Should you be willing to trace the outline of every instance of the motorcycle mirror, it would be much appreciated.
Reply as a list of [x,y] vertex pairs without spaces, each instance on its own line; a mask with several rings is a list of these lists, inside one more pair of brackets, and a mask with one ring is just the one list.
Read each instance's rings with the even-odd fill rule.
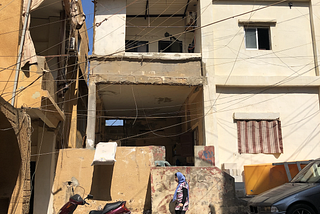
[[93,199],[93,195],[89,194],[87,196],[88,199]]

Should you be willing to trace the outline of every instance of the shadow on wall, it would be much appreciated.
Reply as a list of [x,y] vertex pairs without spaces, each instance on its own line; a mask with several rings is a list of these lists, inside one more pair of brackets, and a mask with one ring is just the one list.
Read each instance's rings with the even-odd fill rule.
[[[22,190],[23,192],[23,188],[20,184],[22,183],[22,178],[19,174],[22,159],[18,142],[17,137],[10,123],[4,114],[0,111],[0,119],[1,123],[0,125],[0,129],[8,129],[0,132],[0,137],[2,141],[0,145],[0,185],[1,183],[0,190],[0,213],[8,213],[10,202],[13,203],[19,200],[19,194]],[[16,184],[20,188],[13,195]],[[16,207],[14,207],[10,213],[14,213]]]
[[151,214],[151,179],[149,174],[149,179],[147,189],[145,201],[144,206],[144,213],[148,213],[150,211]]
[[170,202],[169,205],[169,210],[171,214],[175,214],[175,202]]
[[112,201],[111,193],[110,192],[112,180],[113,170],[114,166],[112,165],[96,165],[98,166],[94,166],[94,170],[92,180],[90,195],[91,194],[93,195],[95,200]]
[[244,214],[248,213],[247,206],[247,202],[241,199],[239,199],[236,197],[235,188],[234,178],[228,174],[224,172],[223,171],[224,186],[226,190],[222,196],[223,200],[222,199],[223,203],[221,207],[221,209],[222,213],[237,214]]
[[208,214],[216,214],[215,208],[214,205],[210,204],[209,207],[210,213]]

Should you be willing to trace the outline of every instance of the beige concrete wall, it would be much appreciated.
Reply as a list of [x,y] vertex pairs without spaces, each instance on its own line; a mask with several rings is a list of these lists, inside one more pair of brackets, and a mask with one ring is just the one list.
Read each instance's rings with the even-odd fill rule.
[[150,209],[150,192],[148,192],[150,168],[153,164],[153,156],[149,147],[118,147],[116,154],[116,163],[112,166],[101,165],[99,166],[91,166],[95,151],[87,149],[68,149],[60,150],[56,171],[53,191],[54,199],[54,211],[57,213],[60,208],[64,205],[72,194],[71,187],[67,182],[73,180],[78,182],[78,187],[73,185],[75,192],[83,196],[90,194],[94,194],[94,199],[89,201],[90,206],[78,206],[76,213],[89,213],[90,210],[98,209],[99,206],[103,207],[107,201],[126,200],[128,208],[134,213],[142,213],[144,209]]
[[[285,2],[264,9],[218,23],[214,25],[213,37],[214,45],[214,62],[216,75],[228,75],[232,70],[232,76],[285,76],[290,75],[315,76],[311,30],[309,12],[309,2],[295,2],[291,10],[286,2]],[[245,48],[244,31],[244,27],[238,25],[238,19],[251,21],[260,20],[264,21],[271,20],[276,20],[276,26],[270,26],[270,32],[271,50],[249,50]],[[213,3],[212,13],[215,20],[219,20],[262,7],[271,4],[268,2],[225,2],[222,1]]]
[[125,34],[126,12],[126,1],[124,0],[112,1],[114,0],[101,0],[99,2],[100,6],[95,6],[95,23],[102,23],[98,26],[95,26],[94,31],[95,31],[94,38],[94,46],[93,53],[97,55],[107,55],[115,53],[124,49],[125,43]]
[[[314,87],[294,88],[271,88],[267,90],[266,88],[234,88],[222,87],[217,89],[219,97],[217,104],[217,116],[219,140],[219,146],[215,148],[220,154],[219,158],[221,164],[216,166],[221,167],[225,163],[236,163],[240,175],[242,174],[244,165],[302,160],[306,160],[318,158],[320,150],[319,146],[319,140],[320,134],[319,123],[320,117],[319,113],[318,88]],[[279,113],[282,128],[283,148],[284,154],[238,154],[237,129],[237,125],[233,118],[234,112],[256,113],[267,112]]]
[[0,18],[0,65],[1,69],[0,75],[0,79],[3,80],[0,84],[0,88],[2,96],[5,100],[11,99],[12,95],[13,86],[13,82],[15,75],[16,62],[18,53],[19,39],[20,34],[18,30],[21,24],[21,17],[22,1],[16,1],[12,2],[9,0],[5,0],[1,2],[3,10],[1,11]]
[[234,180],[233,178],[216,167],[153,167],[151,170],[151,176],[152,214],[172,214],[172,207],[174,210],[174,204],[170,203],[173,197],[177,184],[174,179],[175,172],[180,172],[184,174],[189,184],[190,202],[190,206],[187,212],[189,214],[209,213],[222,214],[242,214],[246,213],[245,203],[239,200],[235,197]]

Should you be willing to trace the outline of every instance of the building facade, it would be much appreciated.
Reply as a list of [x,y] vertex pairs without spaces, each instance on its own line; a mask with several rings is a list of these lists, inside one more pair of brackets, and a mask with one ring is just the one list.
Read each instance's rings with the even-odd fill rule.
[[91,66],[90,74],[87,137],[86,146],[91,149],[100,141],[117,140],[124,146],[161,145],[166,147],[166,158],[173,165],[194,165],[196,156],[194,146],[214,146],[215,165],[231,172],[237,182],[243,182],[243,165],[280,162],[318,158],[319,148],[319,93],[318,40],[320,33],[317,1],[245,1],[177,0],[175,1],[126,1],[96,0],[95,5],[94,48],[90,58]]
[[[1,81],[0,85],[1,95],[6,102],[17,109],[21,109],[27,114],[31,121],[29,129],[30,133],[30,140],[26,140],[19,144],[19,151],[21,155],[23,170],[24,176],[17,178],[26,183],[23,189],[18,181],[14,187],[15,193],[2,191],[5,195],[1,197],[1,213],[53,213],[53,195],[52,190],[58,150],[62,148],[73,148],[82,147],[86,124],[82,117],[86,118],[86,98],[78,99],[87,93],[87,70],[88,39],[84,15],[82,9],[81,1],[54,1],[46,0],[26,1],[3,1],[0,6],[1,14],[0,29],[0,75]],[[9,165],[17,156],[13,156],[5,159],[3,164]],[[28,190],[28,197],[23,198],[18,196],[22,196],[24,190]],[[10,148],[1,151],[10,155]],[[5,184],[1,183],[0,188],[5,188]],[[24,206],[20,206],[23,202]]]

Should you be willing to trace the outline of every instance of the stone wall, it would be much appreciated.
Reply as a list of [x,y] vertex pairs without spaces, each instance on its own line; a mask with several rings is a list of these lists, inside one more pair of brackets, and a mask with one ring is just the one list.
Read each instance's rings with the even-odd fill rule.
[[171,201],[177,185],[174,179],[174,174],[179,171],[185,175],[190,187],[190,206],[188,214],[203,214],[207,213],[216,214],[237,214],[246,213],[246,203],[240,200],[235,197],[234,178],[223,172],[218,167],[153,167],[151,170],[151,185],[152,207],[152,214],[167,214],[174,213],[174,205]]

